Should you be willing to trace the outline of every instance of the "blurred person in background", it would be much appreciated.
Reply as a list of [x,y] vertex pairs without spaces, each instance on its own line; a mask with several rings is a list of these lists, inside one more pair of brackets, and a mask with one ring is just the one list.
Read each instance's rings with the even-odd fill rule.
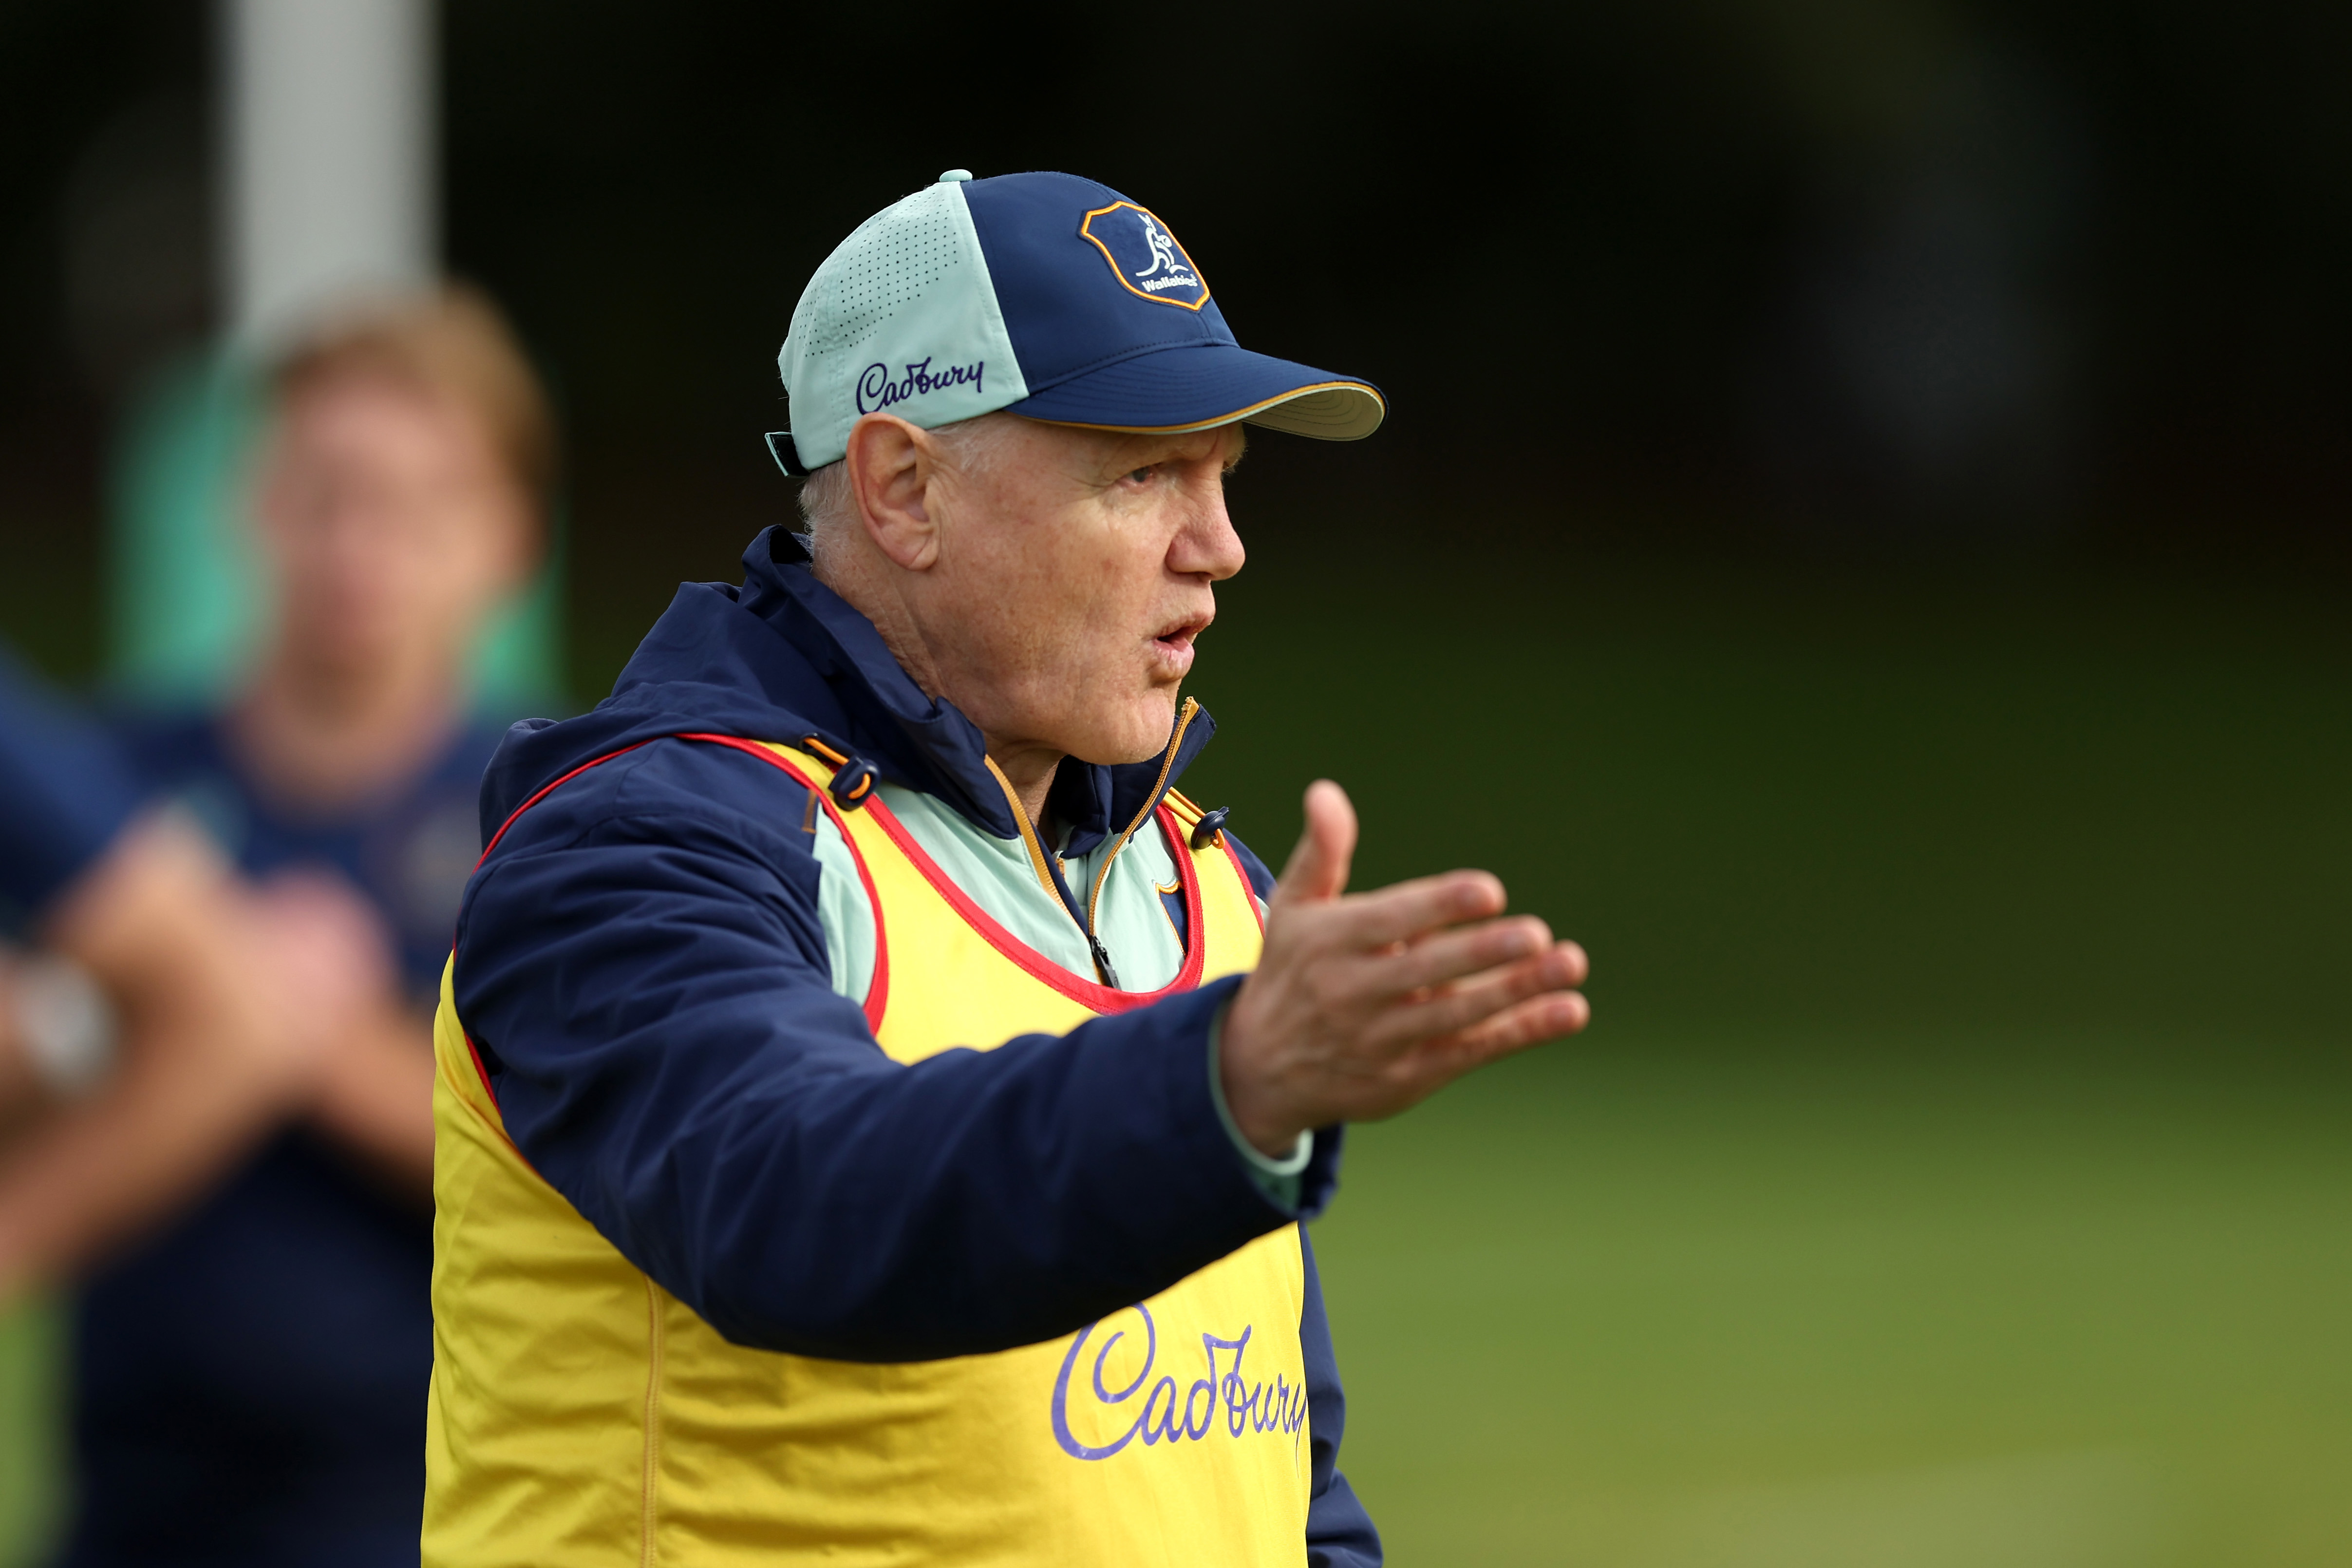
[[36,944],[0,954],[0,1308],[67,1276],[211,1178],[311,1093],[320,1075],[320,1048],[354,995],[352,927],[309,898],[256,900],[240,888],[207,842],[179,814],[153,809],[107,736],[40,690],[5,654],[0,654],[0,898],[9,935]]
[[312,1100],[173,1227],[89,1279],[77,1309],[76,1429],[81,1509],[64,1560],[69,1563],[414,1564],[422,1486],[425,1396],[430,1368],[431,1006],[462,889],[478,849],[477,788],[499,732],[470,714],[464,671],[486,618],[531,572],[553,460],[552,425],[541,390],[496,309],[476,292],[456,288],[345,315],[301,341],[270,373],[271,421],[253,488],[252,523],[268,581],[271,629],[254,669],[219,710],[129,720],[121,738],[147,784],[178,798],[248,875],[295,879],[327,919],[365,918],[379,957],[373,992],[327,1058]]

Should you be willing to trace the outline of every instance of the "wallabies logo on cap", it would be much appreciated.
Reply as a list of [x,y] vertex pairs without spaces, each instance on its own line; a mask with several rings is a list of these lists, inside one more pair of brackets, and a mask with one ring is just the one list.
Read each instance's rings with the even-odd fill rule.
[[1210,297],[1209,288],[1167,226],[1152,213],[1131,203],[1121,201],[1086,213],[1077,232],[1101,252],[1123,288],[1142,299],[1198,311]]

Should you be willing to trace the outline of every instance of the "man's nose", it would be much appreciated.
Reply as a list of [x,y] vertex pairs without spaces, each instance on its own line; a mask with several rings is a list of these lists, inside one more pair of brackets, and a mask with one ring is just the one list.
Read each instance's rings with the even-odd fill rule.
[[1193,489],[1187,499],[1187,519],[1171,546],[1169,566],[1180,574],[1204,574],[1215,582],[1236,574],[1244,563],[1246,552],[1227,511],[1221,473]]

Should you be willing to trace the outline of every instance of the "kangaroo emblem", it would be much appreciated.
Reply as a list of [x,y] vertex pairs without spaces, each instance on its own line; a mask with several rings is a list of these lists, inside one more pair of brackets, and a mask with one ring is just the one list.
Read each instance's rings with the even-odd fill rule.
[[1179,258],[1173,237],[1149,214],[1141,214],[1144,235],[1151,252],[1151,265],[1134,273],[1137,278],[1146,278],[1165,272],[1170,275],[1188,270]]
[[1093,247],[1101,256],[1119,287],[1140,300],[1189,310],[1201,310],[1209,304],[1209,288],[1186,252],[1168,227],[1150,212],[1122,199],[1084,214],[1076,236]]

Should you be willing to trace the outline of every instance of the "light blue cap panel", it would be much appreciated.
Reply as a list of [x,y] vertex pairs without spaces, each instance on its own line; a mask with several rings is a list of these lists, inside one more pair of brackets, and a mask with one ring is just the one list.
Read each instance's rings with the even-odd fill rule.
[[850,426],[866,413],[888,412],[927,429],[1000,410],[1029,396],[962,189],[964,171],[949,171],[939,182],[896,203],[863,224],[821,265],[800,300],[777,364],[788,395],[793,443],[803,468],[821,468],[844,457]]

